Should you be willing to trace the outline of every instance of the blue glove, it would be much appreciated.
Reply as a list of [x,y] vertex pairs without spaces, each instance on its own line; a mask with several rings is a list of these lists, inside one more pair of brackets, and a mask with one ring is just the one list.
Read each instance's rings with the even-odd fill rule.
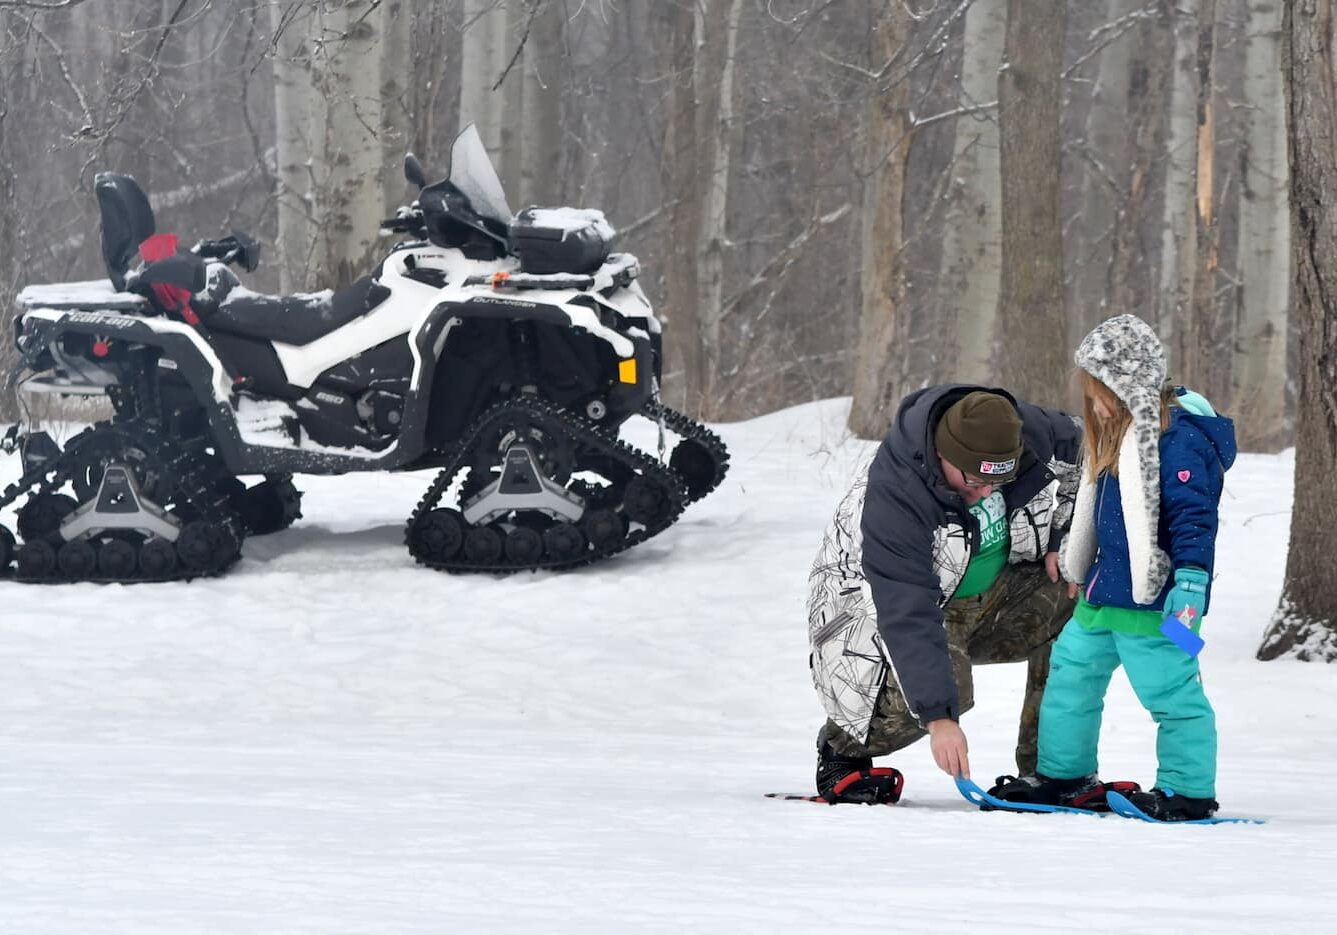
[[1163,607],[1164,616],[1173,616],[1196,632],[1199,627],[1210,584],[1210,576],[1205,570],[1192,566],[1185,566],[1175,570],[1174,575],[1175,584],[1168,594]]

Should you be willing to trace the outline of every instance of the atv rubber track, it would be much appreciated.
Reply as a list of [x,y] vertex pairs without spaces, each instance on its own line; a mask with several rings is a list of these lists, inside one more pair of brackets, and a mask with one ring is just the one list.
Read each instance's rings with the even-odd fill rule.
[[[592,564],[631,548],[670,527],[688,504],[714,490],[727,471],[727,452],[717,436],[688,417],[655,403],[648,403],[640,413],[699,446],[715,460],[714,476],[692,494],[677,471],[620,440],[615,435],[571,416],[568,411],[537,398],[527,397],[505,401],[485,411],[455,444],[449,460],[424,495],[406,525],[405,542],[416,562],[427,567],[454,573],[510,574],[523,571],[570,569]],[[631,530],[624,515],[626,484],[621,489],[601,488],[588,490],[587,499],[598,509],[616,511],[623,519],[625,532],[617,541],[600,546],[586,540],[583,552],[572,557],[549,557],[529,562],[503,561],[477,562],[464,558],[462,545],[450,559],[442,560],[427,554],[416,534],[463,468],[469,467],[477,442],[491,426],[515,416],[558,425],[575,445],[614,460],[637,477],[650,480],[666,500],[665,507],[653,521]]]

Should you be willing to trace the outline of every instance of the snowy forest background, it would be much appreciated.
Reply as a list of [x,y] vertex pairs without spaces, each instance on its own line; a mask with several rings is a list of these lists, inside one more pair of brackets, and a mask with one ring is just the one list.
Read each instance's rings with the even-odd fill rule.
[[[241,228],[267,245],[251,287],[270,291],[340,286],[371,268],[385,249],[377,223],[410,195],[400,167],[407,149],[443,175],[450,141],[467,121],[477,123],[516,208],[530,203],[600,207],[643,263],[645,288],[667,326],[666,399],[705,420],[739,420],[808,400],[852,395],[849,429],[862,438],[880,437],[899,398],[918,385],[949,379],[999,383],[1034,401],[1068,405],[1071,347],[1099,319],[1129,310],[1153,322],[1172,349],[1172,373],[1235,418],[1242,449],[1266,453],[1297,445],[1296,511],[1276,650],[1337,657],[1336,614],[1322,587],[1337,571],[1324,539],[1337,524],[1337,507],[1316,482],[1337,470],[1337,328],[1337,219],[1327,207],[1337,186],[1332,0],[291,0],[0,0],[0,330],[11,328],[10,299],[23,283],[100,277],[94,173],[128,171],[149,191],[162,228],[191,240]],[[12,338],[0,332],[0,358],[12,357]],[[0,415],[17,415],[7,394]]]

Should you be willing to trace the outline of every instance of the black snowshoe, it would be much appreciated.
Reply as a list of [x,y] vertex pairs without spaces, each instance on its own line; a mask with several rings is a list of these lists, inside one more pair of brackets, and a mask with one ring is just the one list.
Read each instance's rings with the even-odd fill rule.
[[[609,252],[613,232],[599,211],[533,208],[513,217],[478,135],[470,126],[455,140],[449,179],[432,184],[411,154],[404,172],[421,193],[382,227],[404,237],[371,274],[334,293],[264,297],[244,288],[229,264],[251,272],[259,259],[257,242],[239,232],[178,252],[176,235],[158,233],[147,197],[129,176],[102,174],[96,179],[108,280],[29,287],[19,294],[18,336],[20,392],[109,396],[116,417],[85,430],[61,450],[39,431],[6,440],[23,455],[23,476],[0,494],[0,509],[17,502],[17,537],[0,525],[0,570],[15,562],[24,581],[144,581],[219,573],[236,561],[243,537],[280,531],[301,515],[301,497],[291,475],[429,469],[439,472],[406,525],[406,544],[417,562],[440,570],[498,572],[579,566],[615,554],[662,531],[722,481],[729,458],[721,441],[702,425],[658,402],[662,330],[638,284],[639,264],[630,254]],[[620,427],[634,416],[654,422],[660,440],[656,457],[621,440]]]
[[845,756],[834,751],[829,745],[824,743],[819,750],[816,783],[818,795],[828,804],[886,804],[899,802],[905,780],[899,770],[891,767],[874,767],[871,758]]

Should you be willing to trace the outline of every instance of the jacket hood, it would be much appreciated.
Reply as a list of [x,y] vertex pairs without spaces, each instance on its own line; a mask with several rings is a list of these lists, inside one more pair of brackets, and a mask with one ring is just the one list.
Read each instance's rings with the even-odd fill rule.
[[1172,410],[1172,427],[1182,422],[1195,428],[1215,450],[1223,469],[1229,469],[1233,464],[1238,454],[1233,420],[1222,416],[1211,416],[1198,414],[1182,409]]

